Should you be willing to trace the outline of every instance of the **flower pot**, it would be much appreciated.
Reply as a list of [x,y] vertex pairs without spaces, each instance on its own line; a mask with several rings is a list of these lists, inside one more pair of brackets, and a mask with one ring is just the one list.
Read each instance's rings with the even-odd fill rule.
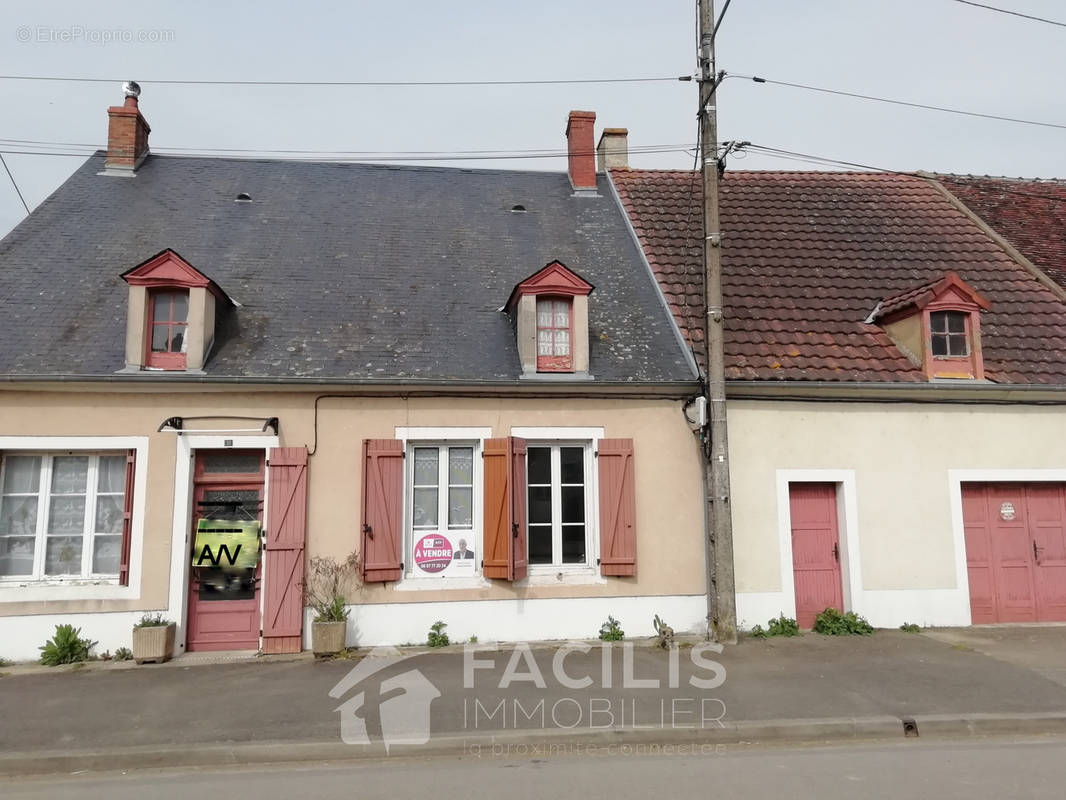
[[137,664],[150,663],[163,663],[172,658],[174,647],[176,624],[172,622],[166,625],[135,627],[133,631],[133,657]]
[[334,622],[312,622],[312,650],[315,655],[329,655],[338,653],[345,648],[347,621],[338,621]]

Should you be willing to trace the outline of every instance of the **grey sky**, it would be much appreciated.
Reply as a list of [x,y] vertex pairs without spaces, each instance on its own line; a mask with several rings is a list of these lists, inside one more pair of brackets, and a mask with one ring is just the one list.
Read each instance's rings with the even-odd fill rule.
[[[695,142],[695,83],[594,84],[549,86],[396,88],[225,87],[153,85],[152,79],[323,80],[450,80],[676,76],[694,71],[695,0],[646,0],[429,3],[214,2],[130,3],[96,2],[4,3],[0,11],[0,74],[134,78],[143,84],[141,107],[152,127],[151,144],[157,148],[243,148],[363,151],[561,150],[566,113],[573,108],[596,110],[601,126],[628,126],[632,148]],[[719,37],[719,67],[726,71],[938,105],[1065,124],[1066,29],[993,13],[948,0],[733,0]],[[729,79],[719,92],[720,137],[888,168],[1052,177],[1066,175],[1066,130],[966,118]],[[0,80],[0,139],[104,144],[107,106],[121,102],[120,85]],[[40,155],[5,156],[32,209],[81,163],[81,158]],[[988,4],[1066,21],[1066,3],[1061,0],[988,0]],[[25,214],[6,176],[0,173],[0,234],[8,232]],[[809,169],[810,165],[752,155],[731,160],[730,169]],[[691,154],[634,154],[630,163],[639,167],[688,168]],[[462,166],[564,169],[557,159],[462,162]],[[98,41],[115,28],[170,40],[143,44]]]

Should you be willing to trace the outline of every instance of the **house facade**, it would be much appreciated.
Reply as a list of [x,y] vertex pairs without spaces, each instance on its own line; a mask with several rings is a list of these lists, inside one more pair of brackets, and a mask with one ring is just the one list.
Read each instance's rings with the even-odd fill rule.
[[568,121],[569,171],[551,173],[157,156],[147,150],[150,130],[135,96],[109,110],[109,143],[0,243],[0,656],[32,659],[58,623],[74,623],[103,650],[128,645],[132,625],[147,611],[178,622],[178,650],[296,651],[309,645],[309,613],[300,590],[308,558],[358,553],[362,582],[350,597],[348,644],[364,646],[424,641],[430,624],[444,620],[454,641],[593,637],[610,614],[632,635],[650,634],[656,613],[678,630],[704,630],[706,611],[701,461],[686,409],[700,390],[695,363],[609,181],[595,170],[591,113],[573,112]]
[[[877,173],[726,172],[721,182],[727,395],[738,624],[745,629],[783,613],[808,628],[826,606],[857,611],[878,627],[1066,620],[1066,453],[1053,445],[1066,430],[1066,309],[1060,287],[933,179]],[[618,156],[610,175],[680,326],[698,353],[703,339],[700,185],[691,172],[632,170]]]

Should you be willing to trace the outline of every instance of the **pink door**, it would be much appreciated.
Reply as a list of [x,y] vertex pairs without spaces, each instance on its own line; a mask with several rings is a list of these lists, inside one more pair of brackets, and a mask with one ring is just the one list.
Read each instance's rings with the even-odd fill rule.
[[829,607],[843,610],[839,539],[835,484],[811,483],[792,483],[789,488],[792,543],[797,622],[801,628],[811,628],[818,613]]
[[1066,488],[1061,484],[964,484],[962,493],[972,617],[973,624],[1002,622],[1066,621]]
[[[259,649],[260,621],[260,565],[247,569],[224,569],[220,567],[190,567],[187,644],[187,651],[254,650]],[[202,518],[214,519],[261,520],[264,480],[262,451],[197,451],[194,475],[193,531],[189,541],[194,546],[197,521]]]

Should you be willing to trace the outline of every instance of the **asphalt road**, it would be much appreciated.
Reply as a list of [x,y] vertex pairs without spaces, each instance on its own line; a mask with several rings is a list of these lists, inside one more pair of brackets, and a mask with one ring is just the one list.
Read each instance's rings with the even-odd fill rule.
[[308,765],[202,771],[198,770],[143,771],[126,774],[81,775],[0,781],[0,795],[6,799],[106,797],[110,800],[204,797],[254,797],[259,799],[313,797],[317,799],[422,797],[447,800],[480,796],[521,800],[548,797],[577,797],[645,800],[649,797],[776,799],[780,798],[832,800],[922,798],[981,800],[985,798],[1062,798],[1066,792],[1066,739],[1016,740],[984,740],[953,743],[917,739],[890,744],[779,748],[720,746],[700,755],[574,754],[544,758],[468,757],[460,759],[385,760],[347,765]]

